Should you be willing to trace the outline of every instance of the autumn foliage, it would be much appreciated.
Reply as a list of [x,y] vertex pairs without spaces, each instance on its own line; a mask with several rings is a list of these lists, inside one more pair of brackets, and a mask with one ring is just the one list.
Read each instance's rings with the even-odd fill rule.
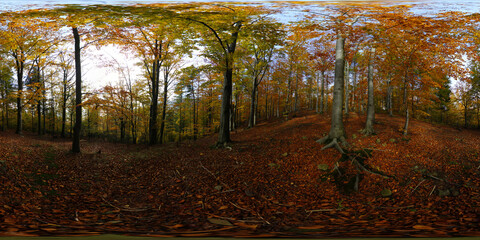
[[[268,4],[248,3],[214,3],[111,5],[64,5],[49,9],[35,9],[0,13],[0,216],[0,235],[29,235],[92,234],[109,232],[145,235],[205,236],[300,236],[328,237],[351,236],[479,236],[478,221],[480,144],[480,98],[479,15],[460,12],[422,13],[418,6],[401,5],[277,2]],[[108,83],[84,73],[92,66],[106,69],[118,79]],[[285,19],[292,10],[299,14],[294,22]]]

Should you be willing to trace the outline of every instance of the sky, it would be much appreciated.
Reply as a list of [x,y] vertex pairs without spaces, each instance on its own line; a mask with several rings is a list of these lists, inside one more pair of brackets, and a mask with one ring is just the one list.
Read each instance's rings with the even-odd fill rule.
[[[105,61],[112,61],[113,57],[121,65],[127,64],[134,70],[132,74],[134,78],[141,73],[141,69],[134,66],[136,60],[121,53],[113,47],[106,47],[99,51],[93,50],[84,59],[84,80],[86,84],[95,89],[109,84],[115,84],[119,78],[119,74],[110,68],[103,66]],[[473,13],[480,13],[480,0],[392,0],[376,1],[354,0],[338,0],[334,1],[324,0],[316,0],[316,2],[367,2],[384,3],[388,5],[395,4],[406,4],[413,5],[413,11],[422,14],[433,14],[444,11],[459,11]],[[0,0],[0,11],[10,11],[41,8],[49,8],[61,4],[116,4],[127,5],[139,3],[146,3],[167,2],[171,3],[188,2],[212,2],[208,0],[198,0],[194,1],[188,0],[173,1],[143,0],[70,0],[66,1],[58,0]],[[294,20],[295,17],[302,9],[290,9],[288,13],[283,16]],[[276,1],[248,0],[220,0],[223,2],[254,2],[256,3],[263,2],[267,3]],[[303,0],[305,2],[312,2],[312,6],[315,1]]]

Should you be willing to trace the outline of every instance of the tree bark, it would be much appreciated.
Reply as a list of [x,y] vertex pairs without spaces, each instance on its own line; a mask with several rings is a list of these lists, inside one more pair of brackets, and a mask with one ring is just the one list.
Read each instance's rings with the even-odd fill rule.
[[250,115],[249,114],[248,128],[250,128],[254,127],[255,123],[255,117],[256,113],[255,109],[256,95],[258,85],[257,84],[257,79],[258,78],[254,77],[252,88],[251,96]]
[[23,60],[19,60],[18,58],[21,57],[16,54],[14,54],[15,60],[16,60],[17,80],[18,86],[17,107],[17,123],[16,134],[22,134],[22,115],[23,107],[22,102],[23,80],[24,64]]
[[77,27],[73,27],[72,29],[74,37],[75,43],[74,49],[75,53],[75,70],[76,94],[75,105],[76,103],[75,110],[76,110],[75,121],[74,131],[73,135],[72,152],[76,153],[80,153],[80,135],[82,120],[82,84],[81,75],[80,42],[80,38]]
[[346,145],[345,135],[345,131],[343,123],[343,105],[344,83],[344,71],[345,57],[344,50],[345,38],[339,35],[336,41],[336,52],[335,71],[334,90],[333,94],[332,113],[331,128],[329,134],[325,137],[316,142],[323,143],[328,143],[323,149],[334,147],[342,153],[344,153],[339,144],[340,143]]
[[164,143],[164,133],[166,116],[166,112],[168,97],[168,79],[169,75],[168,72],[165,72],[164,80],[163,99],[162,116],[161,120],[160,133],[160,143]]
[[68,78],[68,74],[66,70],[64,68],[63,73],[63,83],[62,88],[63,86],[62,93],[62,117],[61,137],[64,138],[65,138],[65,134],[66,116],[66,105],[68,98],[67,92]]
[[158,139],[157,132],[158,131],[157,126],[158,104],[159,84],[159,80],[160,72],[159,74],[160,64],[160,56],[162,44],[161,42],[159,45],[158,40],[155,40],[155,44],[154,48],[155,50],[154,57],[154,61],[152,65],[152,69],[150,79],[152,86],[152,90],[151,88],[152,93],[151,98],[150,112],[149,131],[149,144],[152,145],[156,144]]
[[388,112],[390,116],[393,116],[393,111],[392,96],[392,92],[391,79],[389,78],[387,82],[387,104]]
[[368,67],[368,73],[367,77],[368,81],[368,97],[367,112],[367,116],[365,128],[362,132],[366,135],[371,135],[375,134],[375,131],[373,127],[375,115],[374,96],[373,74],[373,59],[375,55],[375,49],[372,49],[371,55]]
[[345,103],[344,101],[345,107],[345,113],[348,117],[349,111],[349,82],[350,68],[348,60],[345,65]]
[[326,107],[325,100],[326,102],[325,95],[325,73],[326,72],[322,71],[321,76],[321,98],[320,109],[320,113],[322,113],[323,114],[326,109],[325,105]]
[[242,25],[241,22],[236,22],[236,30],[232,33],[231,38],[231,43],[226,43],[226,48],[224,53],[225,65],[224,79],[223,88],[222,100],[220,121],[219,134],[217,144],[217,146],[222,146],[231,141],[230,136],[230,122],[231,106],[233,86],[232,82],[233,74],[233,59],[234,61],[233,55],[235,51],[238,34]]

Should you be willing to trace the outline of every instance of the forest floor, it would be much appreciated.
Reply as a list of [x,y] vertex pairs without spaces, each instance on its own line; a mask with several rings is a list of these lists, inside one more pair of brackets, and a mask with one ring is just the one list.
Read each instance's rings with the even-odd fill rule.
[[[233,143],[226,149],[214,149],[215,135],[195,141],[152,146],[81,141],[83,152],[79,154],[70,153],[71,141],[31,135],[19,136],[11,132],[0,132],[0,236],[84,235],[110,233],[149,236],[172,236],[195,237],[199,236],[272,237],[427,237],[480,236],[480,131],[458,129],[412,120],[408,137],[404,138],[401,132],[403,118],[377,114],[376,135],[365,137],[360,133],[365,121],[365,117],[352,114],[345,122],[346,131],[351,148],[350,157],[341,162],[342,156],[336,149],[321,150],[322,146],[315,141],[327,133],[330,127],[330,117],[311,113],[305,113],[286,121],[278,120],[262,123],[252,129],[242,129],[232,133]],[[357,156],[368,170],[361,171],[353,167],[352,162]],[[358,192],[351,187],[358,177]]]

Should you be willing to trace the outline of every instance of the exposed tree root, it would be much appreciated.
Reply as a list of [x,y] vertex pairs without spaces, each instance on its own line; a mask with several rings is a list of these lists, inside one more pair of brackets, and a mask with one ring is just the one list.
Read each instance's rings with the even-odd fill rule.
[[331,139],[329,135],[326,136],[316,141],[317,142],[321,144],[323,144],[327,142],[329,140],[331,140],[331,142],[325,145],[322,149],[323,150],[330,148],[332,148],[332,147],[338,150],[341,154],[345,154],[345,152],[342,148],[339,143],[341,143],[344,147],[348,147],[349,146],[344,137],[343,136],[339,137],[332,138]]
[[[356,151],[348,151],[342,149],[343,153],[341,158],[335,163],[332,171],[330,172],[335,178],[339,188],[342,191],[349,192],[353,191],[358,192],[359,188],[359,184],[363,177],[363,172],[376,175],[381,176],[385,178],[395,178],[395,176],[391,176],[380,171],[377,171],[373,169],[364,162],[371,156],[371,152],[367,149],[363,149]],[[343,162],[348,162],[354,166],[355,168],[354,172],[345,172],[344,168],[338,165]],[[336,138],[332,142],[325,146],[324,149],[330,147],[340,147]],[[323,138],[319,140],[320,142],[326,138]]]
[[376,133],[374,129],[370,129],[364,128],[366,129],[362,129],[361,132],[362,134],[367,136],[376,135]]

